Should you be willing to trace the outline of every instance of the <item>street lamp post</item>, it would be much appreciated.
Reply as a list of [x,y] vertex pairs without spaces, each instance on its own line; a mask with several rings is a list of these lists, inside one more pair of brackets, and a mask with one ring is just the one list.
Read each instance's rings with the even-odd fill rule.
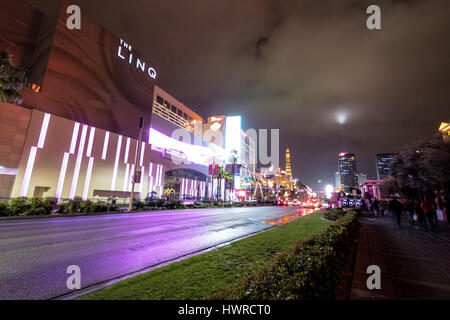
[[141,151],[142,139],[142,135],[144,123],[144,118],[140,118],[140,127],[138,136],[138,140],[135,154],[134,165],[134,171],[132,179],[132,183],[130,197],[129,206],[128,211],[131,212],[133,208],[134,195],[134,191],[137,175],[137,167],[138,155],[140,155]]

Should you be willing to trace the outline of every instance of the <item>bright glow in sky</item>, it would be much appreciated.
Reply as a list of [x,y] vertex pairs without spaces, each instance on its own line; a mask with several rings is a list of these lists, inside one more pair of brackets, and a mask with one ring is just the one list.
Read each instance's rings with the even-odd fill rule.
[[346,123],[348,116],[349,115],[345,112],[338,112],[336,115],[336,119],[338,123],[342,125]]

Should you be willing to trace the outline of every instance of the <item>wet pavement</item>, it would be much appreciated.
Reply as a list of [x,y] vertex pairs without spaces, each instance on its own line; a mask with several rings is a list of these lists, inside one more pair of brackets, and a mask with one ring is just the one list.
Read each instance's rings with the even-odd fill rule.
[[67,279],[70,275],[66,273],[68,267],[72,265],[80,266],[81,271],[81,282],[83,288],[143,269],[153,265],[205,249],[283,224],[308,214],[313,211],[292,207],[257,207],[250,208],[203,209],[195,210],[171,211],[80,217],[6,221],[0,221],[0,299],[50,299],[70,292],[66,286]]
[[[449,234],[449,226],[441,222],[439,227],[434,233],[426,232],[417,227],[409,226],[404,218],[401,229],[396,224],[391,217],[387,216],[383,218],[365,218],[361,219],[360,239],[355,264],[351,300],[412,300],[416,299],[425,300],[450,300],[450,240],[444,236]],[[381,275],[381,289],[369,290],[366,283],[369,276],[366,271],[369,265],[376,265],[380,267]]]

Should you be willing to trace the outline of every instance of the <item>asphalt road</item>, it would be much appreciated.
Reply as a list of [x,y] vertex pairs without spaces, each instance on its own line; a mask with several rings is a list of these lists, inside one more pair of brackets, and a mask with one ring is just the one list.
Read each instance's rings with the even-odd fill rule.
[[209,209],[140,213],[113,215],[6,221],[0,221],[0,299],[50,299],[71,291],[66,287],[68,265],[78,265],[81,270],[81,282],[83,288],[152,266],[156,264],[204,249],[282,224],[311,212],[294,207],[260,207],[252,208]]

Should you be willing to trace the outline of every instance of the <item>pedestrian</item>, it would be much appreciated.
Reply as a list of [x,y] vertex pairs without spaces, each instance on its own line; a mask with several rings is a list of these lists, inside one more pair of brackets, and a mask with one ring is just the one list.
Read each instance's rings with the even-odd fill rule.
[[437,219],[441,221],[445,220],[445,208],[444,203],[445,199],[443,195],[438,195],[438,197],[436,199],[436,209]]
[[375,198],[372,203],[373,212],[376,217],[378,217],[379,211],[379,202],[377,198]]
[[387,204],[385,200],[384,200],[380,202],[380,211],[383,218],[385,214],[385,213],[387,210]]
[[405,210],[407,214],[409,223],[413,226],[415,226],[414,214],[415,214],[414,202],[410,199],[407,199],[405,206]]
[[433,210],[434,208],[433,203],[430,199],[429,197],[424,197],[426,198],[422,201],[421,206],[422,209],[424,214],[424,219],[427,225],[427,227],[430,231],[431,230],[434,228],[433,221]]
[[388,208],[395,218],[398,226],[401,227],[401,214],[403,210],[403,206],[401,202],[399,201],[397,197],[394,197],[393,200],[390,201],[388,205]]
[[447,220],[447,222],[450,226],[450,202],[449,198],[445,197],[443,197],[443,204],[445,209],[445,213]]
[[417,218],[418,219],[414,219],[418,222],[418,224],[424,228],[428,227],[426,225],[426,224],[423,211],[421,207],[421,202],[417,200],[415,200],[414,203],[414,207],[415,215]]

